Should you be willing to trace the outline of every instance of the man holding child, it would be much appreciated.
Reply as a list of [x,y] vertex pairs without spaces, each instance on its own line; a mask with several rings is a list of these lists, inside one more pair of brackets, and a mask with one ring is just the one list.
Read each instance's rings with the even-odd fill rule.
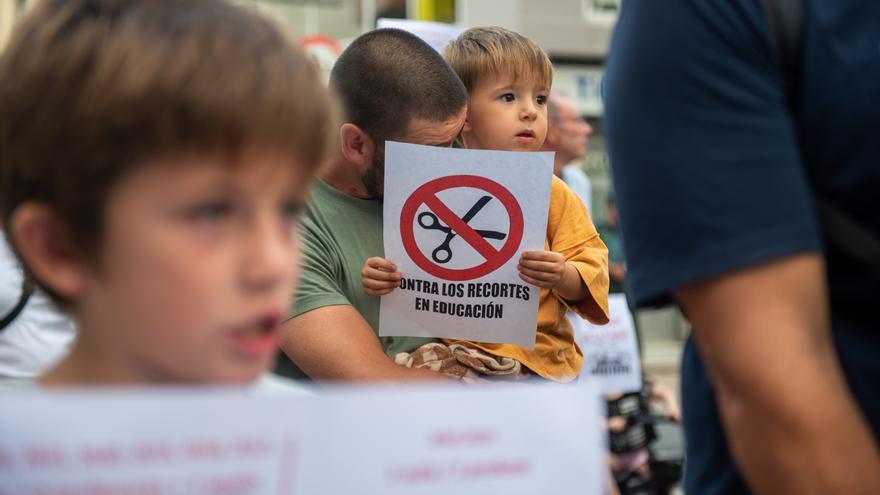
[[343,102],[344,123],[340,128],[340,152],[316,182],[304,219],[304,252],[303,275],[292,317],[285,325],[282,348],[296,366],[281,356],[279,372],[291,376],[306,374],[315,379],[363,379],[372,380],[443,379],[442,375],[432,371],[399,367],[388,356],[413,350],[432,340],[420,338],[377,337],[379,308],[379,299],[365,294],[361,287],[361,270],[365,259],[383,253],[382,226],[382,199],[384,175],[384,144],[386,140],[450,147],[464,125],[467,93],[460,80],[434,49],[413,35],[400,30],[380,29],[360,36],[343,53],[332,70],[330,83]]
[[[396,288],[402,278],[394,264],[382,257],[382,165],[384,138],[449,147],[460,134],[467,147],[536,152],[544,142],[547,126],[546,102],[552,80],[552,68],[546,55],[535,43],[505,29],[473,29],[465,33],[450,45],[517,46],[497,49],[489,63],[466,49],[445,53],[456,73],[431,48],[413,36],[396,30],[376,30],[357,39],[341,57],[331,74],[331,83],[341,96],[348,115],[341,129],[342,155],[322,177],[306,215],[306,260],[303,279],[293,318],[287,325],[283,349],[307,375],[320,379],[397,379],[441,377],[437,372],[398,367],[383,354],[410,353],[430,340],[411,338],[378,338],[378,297]],[[534,350],[514,346],[449,343],[479,353],[481,359],[516,359],[533,374],[552,380],[569,381],[579,373],[583,356],[574,343],[571,328],[562,317],[565,306],[571,306],[596,323],[607,323],[607,252],[581,202],[558,178],[553,185],[546,251],[523,252],[519,267],[521,279],[542,288],[538,343]],[[511,79],[487,89],[484,84],[472,89],[474,80],[495,82],[495,71]],[[465,113],[466,87],[472,107]],[[410,107],[413,116],[395,115]],[[435,73],[431,78],[416,75]],[[471,75],[465,67],[475,67]]]

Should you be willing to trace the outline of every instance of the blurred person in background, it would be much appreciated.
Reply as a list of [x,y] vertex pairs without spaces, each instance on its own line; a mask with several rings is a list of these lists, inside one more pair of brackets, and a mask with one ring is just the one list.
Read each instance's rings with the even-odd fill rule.
[[626,267],[622,242],[619,231],[618,216],[615,196],[611,192],[608,196],[606,212],[606,221],[597,225],[597,229],[603,241],[608,248],[610,285],[609,293],[621,293],[625,291],[624,283],[626,272]]
[[781,494],[880,494],[880,342],[875,299],[880,290],[880,252],[876,247],[880,230],[877,199],[880,188],[880,100],[879,3],[875,1],[827,2],[760,2],[756,0],[634,0],[623,2],[607,66],[606,119],[613,177],[619,206],[630,283],[637,305],[652,306],[675,300],[694,327],[683,356],[682,389],[687,447],[686,492],[703,494],[756,493]]
[[7,244],[5,233],[0,232],[0,388],[11,388],[30,382],[65,356],[75,337],[75,325],[70,317],[58,309],[47,295],[34,287],[32,282],[27,280],[15,256]]
[[592,185],[590,179],[580,166],[571,162],[585,158],[588,150],[588,140],[593,131],[592,127],[578,113],[571,101],[567,98],[559,94],[551,93],[547,101],[548,123],[547,136],[541,150],[555,152],[553,173],[564,181],[580,198],[592,214]]

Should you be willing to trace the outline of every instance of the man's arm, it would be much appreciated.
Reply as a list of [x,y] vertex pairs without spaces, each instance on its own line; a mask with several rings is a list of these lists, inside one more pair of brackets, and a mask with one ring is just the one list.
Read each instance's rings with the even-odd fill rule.
[[693,326],[695,342],[715,388],[722,421],[735,459],[752,489],[757,493],[776,494],[788,493],[807,494],[876,494],[880,485],[880,456],[873,436],[850,394],[834,350],[830,328],[823,259],[818,255],[801,255],[746,269],[683,288],[674,294]]
[[283,326],[281,348],[303,372],[316,380],[350,380],[365,381],[398,380],[444,380],[445,376],[430,370],[405,368],[397,365],[386,356],[378,339],[368,324],[354,308],[348,305],[335,305],[321,307],[304,313],[291,319]]

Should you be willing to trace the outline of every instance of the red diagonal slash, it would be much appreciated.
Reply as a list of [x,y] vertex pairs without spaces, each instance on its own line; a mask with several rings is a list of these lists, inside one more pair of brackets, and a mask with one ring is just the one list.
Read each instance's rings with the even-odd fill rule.
[[437,216],[441,220],[453,231],[457,234],[482,255],[487,261],[499,255],[499,252],[472,228],[442,202],[434,193],[424,198],[424,202]]

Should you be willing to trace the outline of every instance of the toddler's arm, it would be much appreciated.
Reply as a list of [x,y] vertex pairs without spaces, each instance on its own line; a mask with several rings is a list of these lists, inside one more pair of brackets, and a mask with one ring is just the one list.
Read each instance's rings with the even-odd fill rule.
[[381,296],[389,293],[399,286],[402,275],[393,263],[381,257],[372,257],[367,259],[361,273],[362,277],[362,284],[365,294],[373,296]]
[[567,301],[574,303],[579,302],[590,296],[587,287],[578,271],[571,262],[567,262],[562,254],[551,251],[524,251],[518,265],[520,278],[526,282],[540,287],[556,291],[558,295]]

